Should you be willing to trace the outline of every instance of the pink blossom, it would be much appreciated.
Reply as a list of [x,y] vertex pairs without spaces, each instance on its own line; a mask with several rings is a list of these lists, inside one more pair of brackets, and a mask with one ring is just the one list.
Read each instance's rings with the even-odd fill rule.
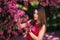
[[18,36],[17,32],[16,31],[12,31],[12,33],[14,36]]
[[16,12],[17,11],[13,9],[9,9],[8,12],[13,16]]
[[19,1],[22,2],[22,0]]
[[60,0],[55,0],[55,2],[60,3]]
[[49,6],[55,6],[56,5],[55,1],[51,0],[49,4]]
[[28,1],[24,1],[24,6],[27,7],[28,7]]
[[2,30],[0,30],[0,35],[3,35],[4,34]]
[[17,13],[17,15],[21,15],[20,16],[25,14],[25,12],[21,10],[18,10]]
[[2,4],[1,0],[0,3],[1,4]]
[[7,2],[9,0],[4,0],[4,2]]
[[11,33],[12,31],[13,30],[8,30],[7,33]]
[[49,1],[47,0],[45,2],[42,0],[40,0],[40,5],[45,6],[47,6],[49,3]]
[[8,4],[8,8],[11,9],[9,8],[16,9],[17,8],[16,3],[12,2],[13,1],[9,1]]
[[35,0],[29,0],[29,2],[33,2]]
[[9,15],[8,18],[9,19],[12,17]]
[[0,12],[2,12],[2,8],[0,8]]

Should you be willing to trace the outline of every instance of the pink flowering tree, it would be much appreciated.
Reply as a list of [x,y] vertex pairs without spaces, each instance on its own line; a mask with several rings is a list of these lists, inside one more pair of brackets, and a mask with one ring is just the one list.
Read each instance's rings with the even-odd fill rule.
[[[16,5],[17,5],[17,0],[13,0],[7,1],[9,0],[2,0],[4,1],[0,0],[0,30],[3,30],[0,32],[1,34],[0,39],[2,39],[4,38],[4,40],[9,40],[11,36],[11,32],[13,35],[14,36],[18,36],[18,33],[14,30],[17,29],[17,31],[20,25],[20,23],[25,22],[28,20],[28,17],[23,10],[19,9]],[[6,33],[6,34],[5,35],[5,33]],[[1,38],[1,37],[2,37],[3,38]]]
[[[31,5],[31,7],[34,7],[39,5],[42,5],[44,7],[49,5],[49,6],[59,6],[60,5],[60,0],[50,0],[50,1],[49,0],[46,0],[44,1],[44,0],[0,0],[0,30],[1,32],[0,32],[2,36],[0,38],[2,37],[3,38],[5,39],[6,38],[7,40],[9,40],[11,36],[11,33],[14,34],[15,37],[15,33],[17,37],[17,34],[18,34],[15,30],[16,28],[18,30],[19,28],[22,29],[20,28],[20,23],[25,23],[28,20],[28,15],[26,15],[24,11],[28,11],[30,9],[28,8]],[[5,32],[6,33],[9,34],[6,36]],[[5,35],[5,38],[4,35]],[[31,4],[29,5],[29,4]],[[19,4],[19,5],[18,4]],[[14,30],[14,31],[13,31]]]

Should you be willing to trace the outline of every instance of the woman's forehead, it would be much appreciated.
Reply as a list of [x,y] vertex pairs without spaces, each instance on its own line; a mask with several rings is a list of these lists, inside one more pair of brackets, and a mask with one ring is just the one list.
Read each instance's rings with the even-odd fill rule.
[[36,8],[34,12],[37,13],[38,13],[38,10]]

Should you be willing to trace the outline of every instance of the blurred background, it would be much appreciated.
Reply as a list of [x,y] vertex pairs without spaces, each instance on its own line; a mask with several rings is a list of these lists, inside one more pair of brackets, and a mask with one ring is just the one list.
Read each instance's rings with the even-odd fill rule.
[[[1,35],[4,35],[2,37],[0,37],[1,38],[1,40],[3,40],[3,39],[10,39],[7,37],[7,33],[9,37],[11,37],[9,35],[11,35],[10,32],[12,32],[13,29],[13,32],[16,32],[17,33],[16,30],[17,28],[15,17],[19,17],[19,15],[24,15],[27,14],[29,16],[29,19],[32,19],[33,18],[32,15],[33,15],[33,11],[36,8],[40,6],[44,8],[46,13],[46,23],[47,23],[47,31],[46,31],[46,35],[45,35],[46,36],[45,39],[47,40],[46,37],[50,36],[49,37],[53,37],[51,35],[54,35],[55,37],[56,37],[57,40],[59,40],[60,37],[60,0],[0,0],[0,30],[1,32],[0,33]],[[25,12],[25,14],[23,14],[23,10]],[[50,39],[48,38],[49,40],[53,40],[53,39]],[[18,15],[18,16],[15,16],[15,15]],[[18,13],[21,13],[21,14]],[[19,15],[18,15],[19,14]],[[17,19],[17,18],[16,18]],[[19,21],[18,21],[19,22]],[[14,34],[14,33],[13,33]],[[55,36],[56,35],[56,36]]]

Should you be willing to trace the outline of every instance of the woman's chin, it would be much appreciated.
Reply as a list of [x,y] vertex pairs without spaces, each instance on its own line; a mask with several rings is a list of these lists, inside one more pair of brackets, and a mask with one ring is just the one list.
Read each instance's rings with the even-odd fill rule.
[[33,20],[38,20],[36,18]]

